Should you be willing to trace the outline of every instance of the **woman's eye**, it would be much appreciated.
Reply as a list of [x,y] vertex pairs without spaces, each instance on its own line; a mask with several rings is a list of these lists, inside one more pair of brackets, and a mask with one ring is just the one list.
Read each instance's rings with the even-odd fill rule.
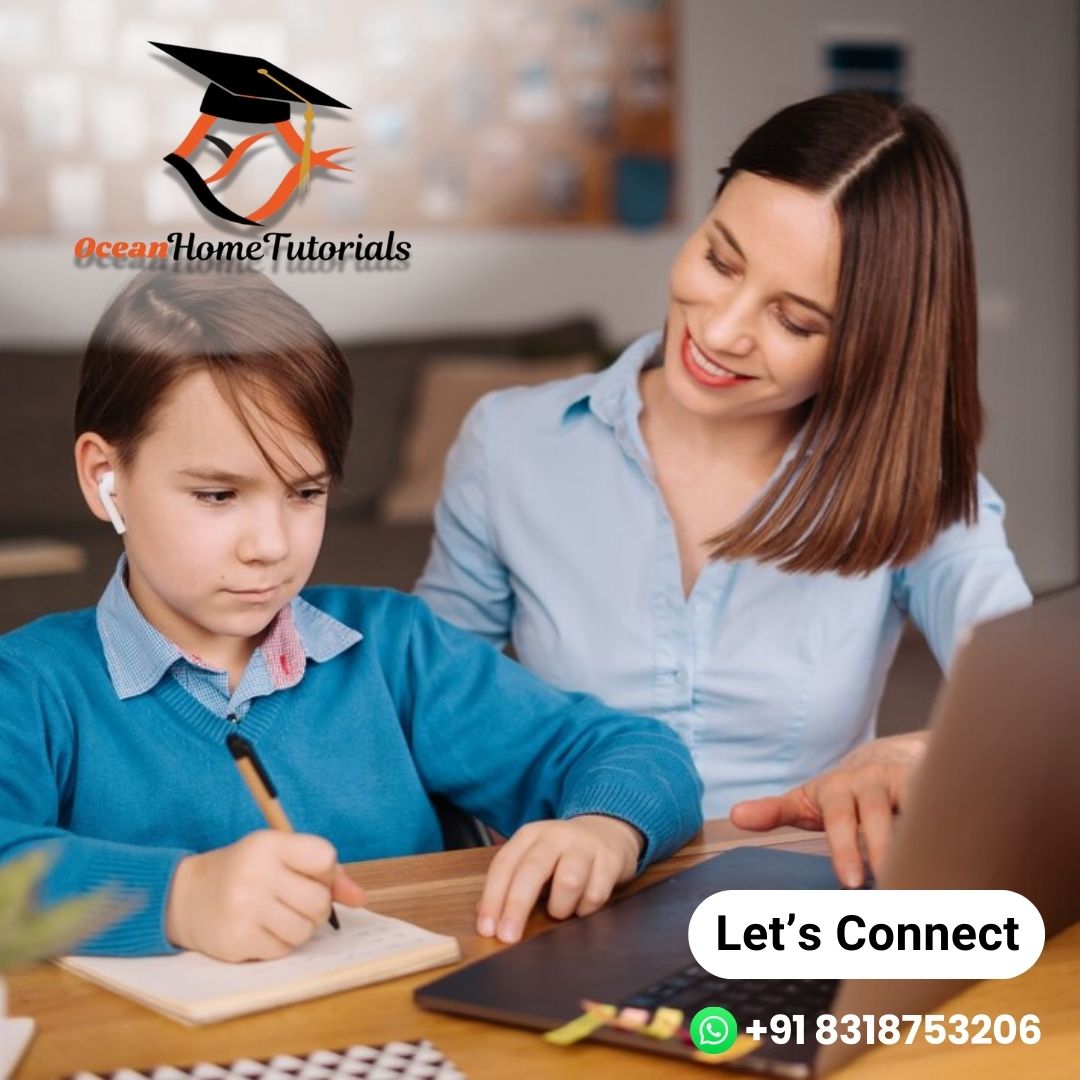
[[816,331],[799,325],[791,321],[784,313],[782,309],[778,309],[777,316],[778,320],[785,330],[797,337],[802,338],[807,338],[813,335]]
[[235,496],[235,492],[227,490],[216,490],[212,491],[197,491],[193,493],[196,500],[210,505],[223,505],[232,500]]
[[730,276],[733,272],[732,267],[720,258],[711,247],[707,248],[705,256],[706,260],[716,271],[725,276]]
[[302,502],[315,502],[327,493],[326,489],[321,487],[313,487],[309,488],[299,489],[294,492],[295,497]]

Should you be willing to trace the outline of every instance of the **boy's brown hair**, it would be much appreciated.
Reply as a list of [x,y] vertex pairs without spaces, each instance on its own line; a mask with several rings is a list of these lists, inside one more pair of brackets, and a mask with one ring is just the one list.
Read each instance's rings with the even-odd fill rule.
[[335,482],[342,479],[352,419],[353,382],[341,352],[309,312],[257,271],[231,269],[227,272],[152,270],[141,272],[108,306],[93,331],[82,360],[74,421],[75,436],[94,431],[116,447],[121,467],[130,464],[172,386],[190,373],[207,371],[276,474],[281,475],[253,427],[250,408],[294,427],[295,433],[312,441],[321,451],[327,472]]
[[831,197],[839,219],[842,241],[837,300],[822,386],[810,406],[799,449],[787,467],[737,523],[711,540],[713,558],[774,560],[786,571],[868,573],[885,564],[900,565],[917,556],[942,529],[958,521],[972,522],[977,514],[977,451],[983,416],[978,392],[975,270],[969,217],[959,165],[946,136],[928,113],[912,105],[895,106],[868,94],[842,93],[815,98],[783,109],[750,134],[722,170],[717,197],[733,174],[744,170]]

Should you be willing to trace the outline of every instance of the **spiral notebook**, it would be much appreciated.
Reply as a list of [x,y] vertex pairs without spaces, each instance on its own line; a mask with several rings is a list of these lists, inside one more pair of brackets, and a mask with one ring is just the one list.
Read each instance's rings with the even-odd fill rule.
[[71,956],[57,960],[61,967],[190,1026],[206,1024],[405,975],[460,960],[460,951],[455,938],[431,932],[408,922],[362,909],[338,908],[340,932],[324,924],[307,943],[282,959],[237,963],[216,960],[194,952],[138,958]]

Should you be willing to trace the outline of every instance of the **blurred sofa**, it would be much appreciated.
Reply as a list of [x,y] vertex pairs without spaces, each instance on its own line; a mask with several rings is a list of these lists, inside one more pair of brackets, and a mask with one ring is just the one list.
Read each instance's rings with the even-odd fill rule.
[[[343,486],[332,497],[325,542],[311,581],[380,585],[410,590],[427,556],[432,527],[422,505],[439,478],[431,459],[451,436],[469,399],[489,387],[537,381],[600,364],[606,353],[596,321],[582,315],[534,327],[402,337],[341,343],[355,382],[355,418]],[[78,572],[0,576],[0,633],[49,612],[95,604],[121,550],[120,540],[108,525],[90,516],[74,477],[72,418],[80,349],[47,350],[7,348],[0,351],[0,458],[8,475],[0,508],[0,546],[36,537],[75,543],[86,555]],[[421,424],[439,433],[435,444],[426,446]],[[442,400],[455,414],[432,416]],[[450,393],[457,365],[462,376]]]

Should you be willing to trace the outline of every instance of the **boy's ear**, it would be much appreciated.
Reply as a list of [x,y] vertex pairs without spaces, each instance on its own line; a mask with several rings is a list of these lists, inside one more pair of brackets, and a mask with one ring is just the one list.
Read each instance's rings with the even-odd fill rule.
[[118,512],[122,497],[121,491],[116,489],[121,487],[116,481],[117,460],[118,455],[113,445],[95,433],[89,432],[80,435],[76,441],[74,451],[77,477],[83,497],[94,516],[103,521],[112,521],[118,532],[122,531],[103,502],[101,483],[107,473],[114,474],[114,489],[111,497]]

